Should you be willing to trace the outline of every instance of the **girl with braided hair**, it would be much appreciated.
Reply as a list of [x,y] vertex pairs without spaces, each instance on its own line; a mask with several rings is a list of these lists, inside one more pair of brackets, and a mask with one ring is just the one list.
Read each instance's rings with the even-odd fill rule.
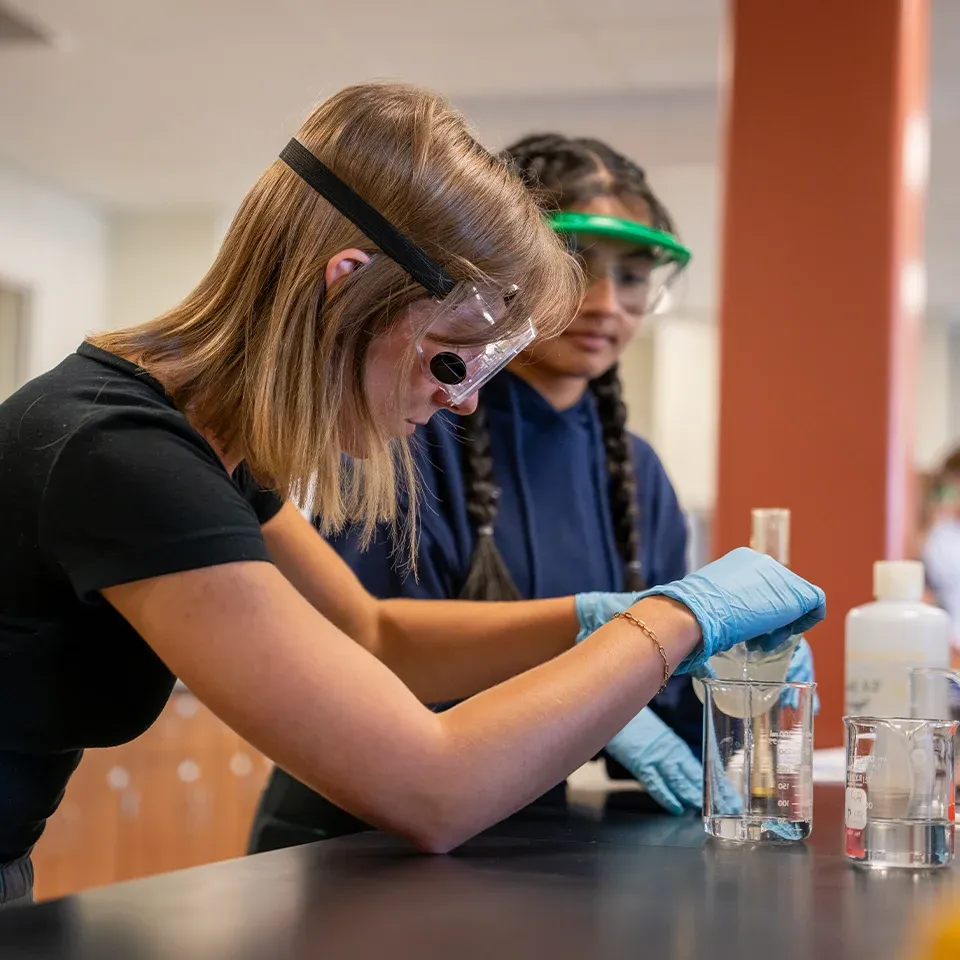
[[[601,141],[548,134],[525,137],[504,152],[547,211],[579,212],[583,217],[551,217],[561,231],[568,225],[592,232],[567,234],[570,247],[582,257],[590,282],[580,313],[560,337],[538,343],[513,367],[513,375],[501,378],[505,385],[521,379],[556,411],[565,412],[584,404],[595,411],[603,455],[609,518],[616,558],[610,566],[621,565],[624,587],[637,591],[684,571],[687,533],[671,485],[650,445],[628,433],[617,363],[644,313],[651,309],[675,271],[656,282],[654,266],[664,258],[664,251],[618,237],[592,233],[606,219],[646,226],[674,238],[676,231],[669,215],[649,186],[642,168]],[[469,443],[464,445],[469,511],[479,534],[470,571],[461,596],[479,599],[514,599],[521,596],[490,533],[498,512],[498,486],[491,481],[490,442],[485,403],[462,424]],[[667,259],[668,265],[684,266],[690,255],[680,248],[680,260]]]
[[[465,417],[441,413],[419,432],[418,464],[428,493],[423,502],[416,578],[404,570],[398,545],[384,531],[367,550],[356,530],[330,540],[368,589],[378,597],[451,598],[492,601],[557,597],[583,591],[640,590],[685,576],[687,531],[674,489],[650,444],[628,432],[617,363],[640,321],[690,254],[677,241],[673,222],[639,166],[601,141],[548,134],[526,137],[504,152],[584,266],[589,285],[578,315],[561,336],[537,343],[481,390],[477,411]],[[607,770],[616,777],[635,777],[661,806],[675,814],[700,805],[702,772],[697,758],[702,734],[702,708],[687,677],[676,677],[606,749]],[[264,796],[252,836],[252,850],[262,850],[363,828],[361,824],[277,769]],[[540,802],[561,800],[563,784]]]

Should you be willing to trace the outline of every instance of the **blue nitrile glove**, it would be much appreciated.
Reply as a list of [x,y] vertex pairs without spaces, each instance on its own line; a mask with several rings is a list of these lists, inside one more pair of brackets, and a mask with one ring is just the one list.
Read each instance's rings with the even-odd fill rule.
[[664,595],[687,606],[696,618],[701,630],[702,640],[677,668],[676,673],[702,673],[707,659],[747,640],[752,649],[773,649],[792,636],[810,628],[825,617],[825,596],[822,590],[801,578],[769,557],[742,546],[680,580],[638,593],[590,593],[576,595],[575,604],[581,629],[577,638],[579,642],[610,619],[644,597]]
[[647,793],[671,814],[680,815],[687,809],[700,809],[702,798],[702,767],[686,743],[649,708],[645,708],[606,745],[605,752],[619,762],[645,789]]
[[805,638],[801,637],[791,659],[786,675],[786,681],[791,682],[814,682],[814,667],[811,647]]
[[[792,657],[785,678],[787,682],[800,682],[811,683],[815,681],[813,656],[811,648],[805,638],[801,637]],[[798,704],[798,698],[795,691],[787,689],[785,698],[788,704],[796,708]],[[820,707],[819,697],[815,691],[813,709],[815,715],[819,713]]]

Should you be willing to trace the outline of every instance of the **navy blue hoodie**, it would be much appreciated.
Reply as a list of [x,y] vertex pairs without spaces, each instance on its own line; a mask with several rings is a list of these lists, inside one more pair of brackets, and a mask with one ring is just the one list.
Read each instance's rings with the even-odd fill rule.
[[[525,381],[505,371],[480,391],[490,431],[494,478],[501,491],[494,540],[521,595],[531,599],[564,596],[587,591],[623,591],[625,569],[616,547],[608,493],[609,483],[600,424],[593,395],[588,391],[574,407],[559,412]],[[463,471],[463,444],[457,416],[441,411],[417,434],[417,460],[423,481],[417,579],[397,569],[391,541],[381,534],[367,551],[363,551],[350,531],[330,541],[370,592],[378,597],[457,598],[466,580],[476,538],[467,515]],[[651,586],[680,578],[686,573],[687,526],[670,482],[653,448],[639,437],[631,437],[638,492],[640,560],[645,581]],[[700,754],[702,710],[686,678],[675,678],[651,706]]]

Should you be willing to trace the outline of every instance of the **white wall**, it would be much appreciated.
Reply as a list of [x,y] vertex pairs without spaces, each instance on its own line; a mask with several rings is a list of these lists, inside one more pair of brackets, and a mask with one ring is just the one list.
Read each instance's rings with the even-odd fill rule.
[[680,315],[701,317],[714,322],[717,310],[720,254],[720,219],[721,185],[718,166],[712,164],[689,164],[653,168],[647,171],[648,182],[670,212],[680,236],[693,253],[691,263],[681,278],[674,300],[674,312]]
[[28,301],[24,288],[7,284],[0,280],[0,401],[5,399],[19,388],[27,380],[26,369],[28,362]]
[[170,307],[186,295],[211,263],[222,233],[223,217],[221,210],[199,209],[106,213],[98,205],[61,190],[35,182],[14,171],[0,167],[0,280],[28,292],[30,316],[24,375],[29,378],[49,369],[74,349],[91,331],[144,321]]
[[506,98],[459,99],[456,105],[463,110],[484,144],[495,151],[530,133],[556,132],[570,136],[595,137],[606,141],[648,170],[668,165],[713,163],[717,155],[719,120],[717,91],[700,87],[677,91],[659,91],[653,95],[634,92],[621,94],[595,93],[548,95],[517,95]]
[[916,375],[916,421],[914,439],[914,464],[918,469],[927,470],[934,468],[944,454],[950,442],[952,429],[950,411],[951,387],[951,364],[949,328],[942,316],[935,311],[930,311],[924,319]]
[[951,445],[960,447],[960,325],[951,326],[949,334],[949,366],[948,423]]
[[13,285],[26,287],[29,297],[29,339],[24,373],[30,378],[53,366],[77,347],[86,334],[106,325],[105,299],[107,263],[106,242],[107,229],[103,215],[96,205],[34,181],[10,170],[0,168],[0,277]]
[[935,328],[926,332],[919,370],[918,422],[916,463],[919,468],[925,470],[935,469],[945,457],[960,447],[960,323],[948,315],[941,317]]
[[648,178],[654,190],[670,211],[681,237],[693,252],[693,259],[674,292],[674,308],[669,316],[653,318],[652,328],[625,352],[621,365],[632,429],[650,441],[658,452],[684,506],[687,510],[709,510],[715,501],[718,392],[718,366],[716,321],[719,217],[719,172],[714,164],[687,164],[648,170]]
[[674,484],[683,507],[688,510],[709,511],[715,503],[717,466],[718,375],[717,326],[699,319],[673,317],[656,326],[654,340],[653,391],[654,428],[650,438]]
[[654,341],[653,330],[639,332],[625,349],[620,361],[620,374],[623,387],[623,397],[628,410],[628,423],[630,430],[652,443],[655,429],[654,395],[653,386],[654,352]]
[[110,219],[109,259],[110,263],[108,309],[110,326],[115,328],[144,322],[171,308],[187,295],[204,274],[211,263],[222,235],[223,224],[221,210],[212,208],[176,208],[156,211],[136,211],[115,213]]
[[957,269],[957,243],[960,220],[960,190],[958,186],[957,171],[960,166],[960,117],[951,131],[943,125],[934,125],[930,159],[930,178],[927,197],[925,248],[927,259],[928,300],[933,309],[950,308],[956,310],[960,303],[960,273]]

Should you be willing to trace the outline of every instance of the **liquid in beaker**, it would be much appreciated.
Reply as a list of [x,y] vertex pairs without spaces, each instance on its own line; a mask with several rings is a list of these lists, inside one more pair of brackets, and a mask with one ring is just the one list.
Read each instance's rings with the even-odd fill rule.
[[846,717],[845,854],[858,865],[876,868],[901,867],[919,869],[944,866],[953,859],[955,802],[953,738],[958,726],[957,721],[925,719]]
[[812,760],[814,683],[771,683],[752,681],[727,681],[714,678],[703,681],[705,696],[703,761],[704,771],[703,817],[706,833],[721,839],[754,842],[781,842],[807,839],[812,830],[813,798]]

